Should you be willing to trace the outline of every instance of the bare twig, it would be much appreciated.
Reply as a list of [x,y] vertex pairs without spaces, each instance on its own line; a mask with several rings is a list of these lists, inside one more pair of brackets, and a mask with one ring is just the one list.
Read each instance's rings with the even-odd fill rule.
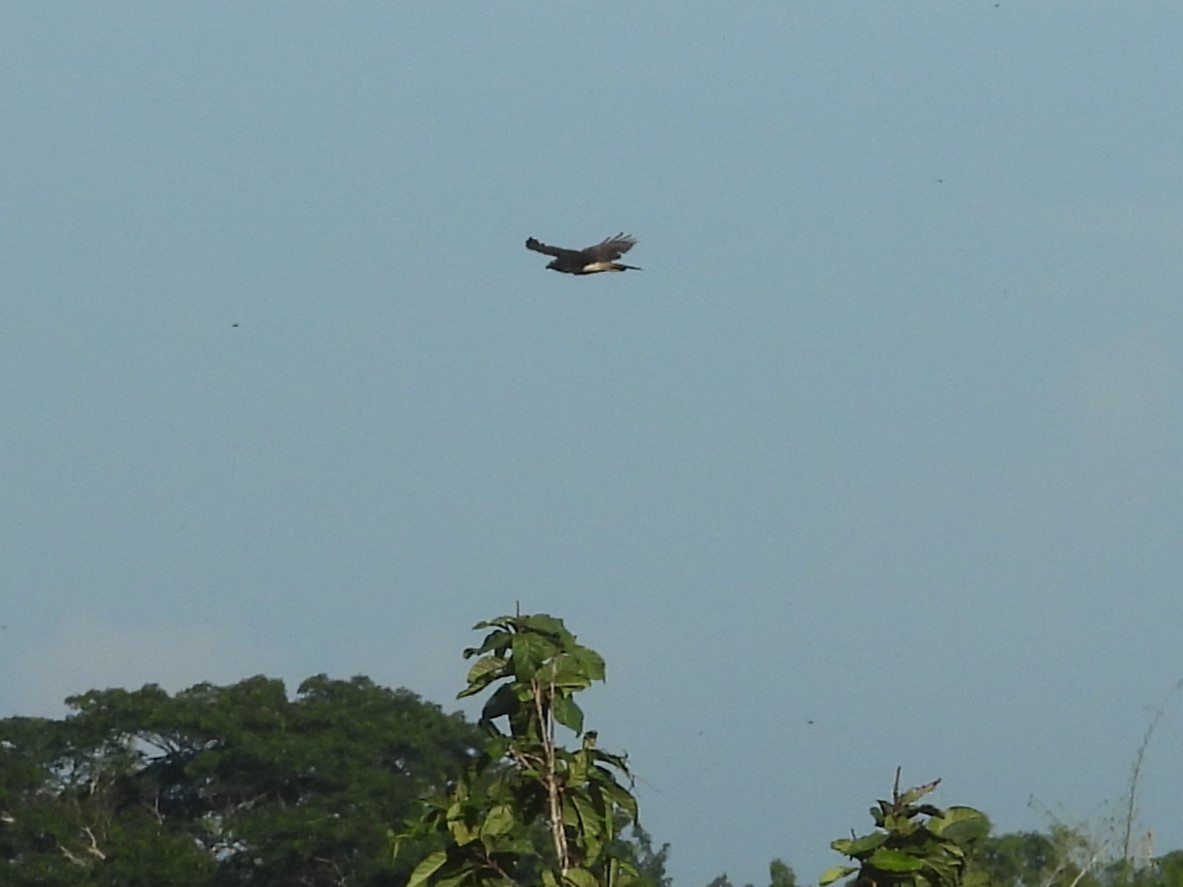
[[1068,887],[1077,887],[1077,885],[1096,861],[1103,850],[1097,849],[1087,861]]
[[1153,717],[1145,732],[1135,757],[1127,800],[1122,847],[1122,859],[1128,862],[1131,858],[1130,845],[1136,810],[1137,794],[1146,753],[1151,739],[1166,709],[1171,697],[1183,688],[1183,679],[1174,684],[1163,703],[1153,711]]
[[[96,836],[90,827],[83,827],[82,831],[88,836],[90,842],[90,846],[86,848],[86,853],[93,857],[102,860],[106,859],[105,853],[99,848]],[[86,867],[90,864],[87,860],[75,854],[62,844],[58,843],[58,849],[72,864]]]
[[98,847],[97,839],[92,829],[84,826],[83,830],[90,839],[90,846],[86,849],[89,854],[100,859],[106,859],[105,853]]

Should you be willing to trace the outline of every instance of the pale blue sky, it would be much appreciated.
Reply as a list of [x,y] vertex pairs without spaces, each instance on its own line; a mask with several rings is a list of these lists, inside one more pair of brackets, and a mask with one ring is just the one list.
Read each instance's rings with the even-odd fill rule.
[[[586,702],[603,746],[631,754],[646,826],[671,848],[676,887],[700,887],[719,872],[763,884],[769,858],[782,856],[809,882],[836,859],[827,842],[868,824],[866,809],[901,763],[907,780],[946,779],[936,802],[976,804],[1004,830],[1048,825],[1029,798],[1071,820],[1109,814],[1155,705],[1179,677],[1183,594],[1183,254],[1183,7],[1171,2],[790,2],[741,4],[10,3],[0,11],[0,312],[0,537],[4,552],[0,714],[60,714],[62,697],[94,687],[234,681],[260,672],[289,679],[361,673],[454,707],[472,622],[514,609],[555,613],[609,661],[609,683]],[[1141,819],[1162,849],[1179,848],[1183,717],[1171,708],[1147,757]],[[629,259],[647,270],[586,278],[559,276],[521,245],[527,236],[579,247],[622,229],[641,238]]]

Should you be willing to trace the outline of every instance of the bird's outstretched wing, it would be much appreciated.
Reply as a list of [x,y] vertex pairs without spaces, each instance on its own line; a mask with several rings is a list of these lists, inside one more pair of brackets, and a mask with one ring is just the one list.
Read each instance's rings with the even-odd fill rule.
[[578,251],[551,246],[543,243],[532,237],[527,239],[525,244],[527,249],[555,257],[573,257],[579,255]]
[[610,262],[618,259],[630,250],[638,241],[633,237],[622,232],[607,238],[598,244],[586,248],[582,253],[589,261],[604,262]]

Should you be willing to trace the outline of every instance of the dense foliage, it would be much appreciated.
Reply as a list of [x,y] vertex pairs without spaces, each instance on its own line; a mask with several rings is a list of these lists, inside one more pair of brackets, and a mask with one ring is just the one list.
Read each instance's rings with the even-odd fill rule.
[[[476,658],[461,698],[491,690],[479,721],[489,736],[483,753],[469,765],[455,787],[429,800],[420,822],[402,840],[438,835],[445,845],[421,861],[407,887],[509,887],[540,882],[547,887],[635,887],[650,884],[621,840],[621,830],[637,821],[637,801],[621,780],[632,783],[625,758],[598,748],[597,733],[584,729],[584,715],[574,696],[604,678],[605,665],[598,653],[578,643],[560,619],[542,614],[502,617],[477,624],[476,629],[491,629],[480,646],[465,651],[465,658]],[[556,738],[560,725],[579,739],[579,748],[569,751]]]
[[967,871],[974,846],[989,833],[989,822],[983,814],[969,807],[938,808],[922,800],[936,788],[940,780],[900,792],[898,769],[891,800],[879,800],[870,812],[876,828],[866,835],[835,840],[831,847],[859,864],[838,866],[827,871],[821,878],[822,887],[854,873],[854,887],[957,887],[964,883],[985,886],[985,879],[979,872],[967,879]]
[[172,696],[153,684],[137,691],[97,690],[68,700],[75,712],[64,720],[9,718],[0,724],[0,883],[52,885],[404,885],[410,872],[386,854],[389,829],[417,812],[420,796],[440,789],[461,770],[484,739],[475,727],[404,690],[386,690],[361,677],[345,682],[320,676],[305,681],[290,700],[281,681],[258,677],[225,687],[201,684]]
[[[626,758],[601,749],[574,697],[604,677],[605,663],[553,617],[540,615],[495,618],[476,627],[489,630],[481,645],[464,651],[474,662],[460,697],[488,693],[478,726],[402,690],[385,689],[360,676],[347,681],[310,677],[290,699],[282,682],[259,676],[224,688],[203,683],[171,696],[157,686],[93,691],[66,700],[73,711],[62,720],[18,717],[0,720],[0,883],[6,887],[346,887],[672,887],[665,870],[669,846],[657,848],[639,824]],[[1117,840],[1096,839],[1081,827],[989,837],[986,816],[968,807],[937,808],[925,800],[938,783],[900,792],[898,774],[891,798],[871,808],[874,829],[831,844],[851,861],[822,875],[823,886],[847,879],[857,887],[1183,887],[1183,850],[1156,856],[1131,851],[1131,821],[1116,824]],[[769,865],[770,887],[798,887],[794,871],[779,859]],[[732,887],[724,874],[708,887]],[[575,747],[560,742],[561,727]]]
[[1183,887],[1183,851],[1175,851],[1156,857],[1147,854],[1137,859],[1112,855],[1110,843],[1092,838],[1085,830],[1057,824],[1045,832],[1010,833],[984,839],[974,856],[973,867],[983,875],[989,884],[999,887]]

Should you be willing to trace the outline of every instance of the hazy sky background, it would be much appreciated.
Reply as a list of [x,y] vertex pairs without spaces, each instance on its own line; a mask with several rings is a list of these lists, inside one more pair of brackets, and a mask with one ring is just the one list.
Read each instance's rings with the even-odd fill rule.
[[[981,806],[1004,831],[1113,814],[1150,713],[1183,674],[1183,309],[1183,6],[1172,2],[676,3],[672,4],[7,3],[0,13],[0,476],[3,555],[0,714],[62,714],[64,696],[96,687],[234,682],[248,676],[366,675],[456,709],[475,621],[521,609],[553,613],[608,659],[609,683],[588,695],[589,725],[636,766],[643,822],[671,851],[676,887],[701,887],[716,874],[766,884],[768,859],[780,855],[809,883],[838,858],[828,841],[870,825],[866,810],[902,764],[908,784],[944,777],[936,803]],[[1183,847],[1183,716],[1173,698],[1146,757],[1140,820],[1162,851]],[[581,278],[553,274],[524,238],[580,247],[622,229],[641,238],[629,259],[645,271]]]

